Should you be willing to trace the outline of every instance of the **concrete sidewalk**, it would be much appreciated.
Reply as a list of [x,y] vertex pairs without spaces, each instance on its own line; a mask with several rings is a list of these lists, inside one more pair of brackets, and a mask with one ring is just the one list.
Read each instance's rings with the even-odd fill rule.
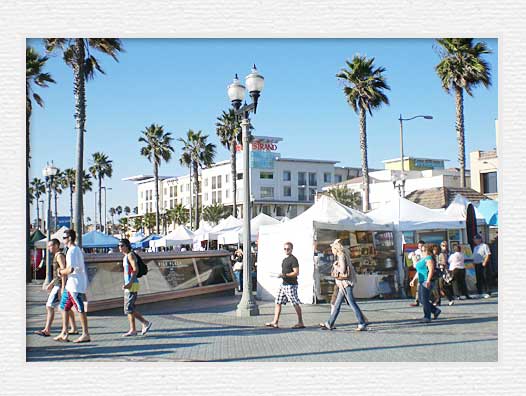
[[[32,333],[45,325],[45,294],[37,284],[27,286],[27,361],[274,361],[300,361],[311,362],[332,361],[498,361],[498,298],[459,301],[453,306],[441,306],[442,313],[439,319],[428,325],[417,323],[422,316],[422,308],[409,307],[410,300],[365,300],[358,303],[372,324],[368,332],[355,332],[356,322],[353,312],[347,307],[343,308],[336,323],[337,329],[332,331],[321,331],[317,325],[328,318],[330,309],[328,305],[303,305],[305,329],[296,330],[290,329],[297,319],[293,309],[290,305],[284,307],[278,329],[264,328],[264,323],[272,320],[274,303],[258,301],[260,316],[240,319],[234,315],[239,296],[204,296],[138,306],[144,316],[153,322],[152,330],[145,336],[122,338],[121,334],[127,331],[127,320],[121,309],[92,313],[88,315],[92,342],[78,345],[71,343],[65,344],[53,341],[52,337],[42,337]],[[60,313],[53,326],[53,336],[59,333]]]

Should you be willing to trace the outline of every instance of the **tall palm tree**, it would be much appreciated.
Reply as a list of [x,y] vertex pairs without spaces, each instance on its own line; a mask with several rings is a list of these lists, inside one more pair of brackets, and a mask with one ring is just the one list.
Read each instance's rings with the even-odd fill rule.
[[[102,202],[101,198],[102,184],[102,180],[106,177],[111,178],[113,170],[112,162],[107,155],[101,152],[96,152],[92,154],[92,161],[93,165],[89,169],[92,176],[98,180],[98,189],[99,195],[98,199],[99,215],[99,222],[102,226]],[[104,232],[105,228],[104,224],[101,231]]]
[[138,206],[137,206],[133,208],[133,212],[134,214],[138,214]]
[[122,238],[128,236],[126,235],[129,229],[129,222],[128,218],[120,218],[119,221],[120,229]]
[[379,108],[383,104],[389,104],[389,100],[383,91],[390,90],[384,75],[385,68],[381,67],[375,67],[374,62],[374,58],[368,58],[365,56],[355,55],[352,61],[346,61],[347,68],[342,69],[336,76],[344,85],[343,90],[348,103],[359,116],[360,132],[360,145],[364,190],[363,211],[369,211],[369,179],[367,149],[366,112],[367,110],[372,117],[372,110]]
[[51,184],[51,188],[53,192],[54,200],[54,229],[56,230],[57,229],[58,219],[58,195],[62,194],[63,191],[62,188],[64,181],[64,172],[57,168],[57,172],[53,179],[53,181]]
[[217,224],[220,220],[225,218],[229,216],[228,215],[226,208],[221,204],[216,203],[216,204],[211,205],[203,208],[203,219],[214,224]]
[[115,209],[116,215],[120,216],[122,214],[123,210],[122,206],[118,205]]
[[360,209],[362,205],[361,193],[357,192],[353,192],[345,187],[335,187],[337,188],[332,188],[327,191],[328,195],[335,199],[337,201],[346,206],[350,207],[354,209]]
[[223,111],[221,116],[217,118],[218,122],[216,124],[216,132],[222,145],[230,151],[231,161],[232,199],[233,201],[232,215],[237,218],[237,180],[236,147],[238,143],[238,135],[241,129],[240,122],[233,109],[231,109],[227,112]]
[[112,207],[111,206],[108,212],[110,215],[112,224],[114,224],[114,217],[116,213],[116,209]]
[[189,209],[185,208],[183,204],[179,203],[177,204],[176,204],[174,208],[169,210],[171,223],[172,221],[174,225],[182,225],[186,224],[189,220]]
[[[30,158],[30,122],[33,106],[33,99],[40,107],[44,107],[44,102],[40,95],[34,91],[34,87],[48,87],[48,83],[56,83],[49,73],[44,73],[43,70],[48,58],[45,56],[40,56],[32,47],[27,47],[26,50],[26,158],[27,162],[26,171],[26,190],[29,191],[30,185],[29,174]],[[28,196],[26,200],[26,281],[31,282],[31,267],[29,254],[30,204],[30,197]],[[38,199],[37,206],[38,208]]]
[[143,216],[137,216],[133,218],[133,226],[136,231],[138,231],[142,229],[143,227]]
[[192,169],[193,177],[193,185],[195,201],[195,208],[194,215],[196,228],[199,224],[199,198],[198,193],[199,179],[198,168],[208,167],[212,165],[215,155],[216,145],[207,142],[208,135],[202,135],[202,131],[194,132],[191,128],[187,133],[186,140],[182,138],[177,139],[183,144],[182,153],[180,160],[181,165],[187,166]]
[[65,188],[69,188],[70,192],[70,228],[72,227],[73,217],[73,195],[76,177],[75,174],[75,170],[72,168],[68,168],[63,171],[62,187]]
[[36,225],[37,229],[38,229],[40,225],[39,210],[39,199],[41,195],[45,194],[45,186],[44,182],[40,179],[35,177],[31,182],[32,192],[33,190],[33,195],[36,200],[36,214],[37,218]]
[[158,225],[156,223],[157,220],[154,214],[152,213],[146,213],[143,218],[143,223],[144,227],[148,229],[149,233],[152,233],[153,227]]
[[[86,116],[86,107],[85,82],[90,79],[94,78],[96,71],[105,74],[97,60],[92,54],[90,50],[93,49],[110,56],[117,61],[117,53],[123,52],[121,40],[114,38],[48,38],[44,40],[47,52],[52,52],[57,51],[61,52],[66,65],[72,68],[74,76],[75,115],[77,135],[76,181],[76,185],[83,186],[82,179],[84,175],[84,139]],[[75,202],[75,214],[74,227],[77,232],[78,238],[78,245],[82,247],[83,194],[77,190]]]
[[125,215],[126,216],[128,217],[129,216],[131,212],[131,208],[129,206],[125,206],[123,210]]
[[461,187],[466,187],[465,168],[465,139],[463,97],[464,90],[468,95],[473,96],[472,89],[482,84],[487,88],[491,85],[491,79],[490,66],[481,56],[492,52],[484,42],[476,42],[471,38],[444,38],[436,40],[440,47],[438,50],[441,60],[435,69],[441,81],[442,86],[447,93],[455,92],[456,116],[456,126],[458,149],[458,158],[460,170]]
[[158,171],[162,161],[168,162],[171,158],[171,153],[175,151],[171,145],[173,139],[170,132],[164,132],[163,126],[152,124],[143,131],[139,141],[145,144],[140,151],[141,155],[145,156],[153,165],[153,169],[155,181],[156,225],[156,230],[159,234],[159,180]]

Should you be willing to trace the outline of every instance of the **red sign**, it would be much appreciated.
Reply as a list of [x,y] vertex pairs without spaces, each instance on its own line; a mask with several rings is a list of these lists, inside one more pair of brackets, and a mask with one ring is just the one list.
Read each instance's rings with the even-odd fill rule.
[[273,143],[264,142],[260,141],[256,141],[252,142],[252,150],[257,151],[276,151],[277,149],[277,145]]

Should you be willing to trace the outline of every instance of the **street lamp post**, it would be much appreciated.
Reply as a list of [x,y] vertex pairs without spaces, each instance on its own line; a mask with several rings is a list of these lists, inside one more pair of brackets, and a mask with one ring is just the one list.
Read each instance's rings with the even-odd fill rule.
[[243,195],[243,220],[244,224],[243,247],[243,290],[241,299],[237,307],[236,314],[242,317],[259,315],[259,309],[252,294],[251,269],[251,242],[250,221],[251,217],[250,192],[250,174],[249,145],[251,136],[250,131],[250,121],[249,116],[250,112],[256,113],[259,96],[264,86],[264,78],[259,73],[254,65],[250,74],[246,76],[245,83],[253,102],[250,104],[241,106],[245,96],[245,87],[240,82],[236,73],[233,83],[228,86],[227,92],[235,111],[236,117],[241,117],[244,174],[243,179],[244,194]]
[[[46,167],[41,171],[45,179],[47,190],[47,199],[48,203],[47,210],[47,241],[49,242],[51,239],[51,187],[54,178],[58,171],[58,169],[53,165],[53,161],[51,164],[47,163]],[[50,284],[52,277],[52,258],[50,253],[46,251],[46,284]]]
[[405,197],[405,183],[404,164],[404,160],[403,139],[403,121],[407,121],[419,118],[430,119],[434,118],[430,115],[419,115],[409,118],[402,118],[401,113],[399,118],[400,126],[400,141],[401,163],[401,178],[400,189],[399,189],[401,197]]
[[[104,228],[103,226],[104,233],[108,234],[107,229],[107,206],[106,202],[107,202],[106,190],[112,190],[112,188],[109,188],[105,186],[103,186],[100,188],[104,190]],[[113,228],[113,225],[112,226]]]

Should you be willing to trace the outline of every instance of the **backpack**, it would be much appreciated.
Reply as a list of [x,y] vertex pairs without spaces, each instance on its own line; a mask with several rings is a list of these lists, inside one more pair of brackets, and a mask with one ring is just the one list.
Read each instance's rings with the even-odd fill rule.
[[137,264],[137,278],[139,278],[147,274],[148,272],[148,268],[147,266],[139,255],[135,252],[132,253],[134,253]]

